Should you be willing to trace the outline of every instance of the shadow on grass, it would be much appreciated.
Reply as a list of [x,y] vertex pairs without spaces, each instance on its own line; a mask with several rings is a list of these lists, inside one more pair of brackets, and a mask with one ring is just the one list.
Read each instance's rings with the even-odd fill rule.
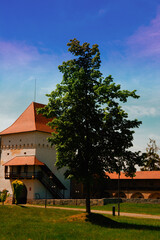
[[29,207],[22,205],[18,204],[16,205],[22,208],[27,208]]
[[100,214],[90,213],[92,214],[87,215],[86,217],[86,221],[96,225],[98,225],[102,227],[112,228],[123,229],[127,229],[144,230],[149,230],[160,231],[160,226],[158,226],[144,225],[140,224],[124,223],[118,222],[102,215]]

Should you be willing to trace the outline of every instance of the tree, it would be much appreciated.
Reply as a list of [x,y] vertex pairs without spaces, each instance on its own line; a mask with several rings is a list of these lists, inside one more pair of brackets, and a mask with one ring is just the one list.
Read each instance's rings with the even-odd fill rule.
[[51,144],[56,146],[57,154],[56,166],[59,168],[66,167],[65,177],[72,177],[83,183],[86,191],[86,211],[90,214],[90,187],[92,179],[97,175],[103,176],[106,171],[110,172],[123,170],[129,173],[136,171],[135,165],[140,161],[139,153],[133,153],[128,150],[132,145],[133,135],[133,128],[139,127],[141,122],[137,120],[129,120],[127,114],[122,108],[119,103],[123,103],[127,102],[128,97],[139,98],[136,94],[136,91],[121,90],[121,86],[115,84],[111,75],[104,79],[100,70],[100,53],[97,43],[91,47],[88,42],[81,45],[77,39],[73,39],[67,44],[69,52],[76,57],[64,63],[58,68],[63,75],[62,83],[57,85],[56,89],[46,96],[50,98],[47,106],[37,112],[54,119],[49,124],[54,131],[49,141]]
[[153,139],[149,139],[149,143],[147,144],[146,153],[144,153],[144,166],[140,169],[143,171],[153,171],[160,170],[160,155],[159,157],[158,152],[160,149],[157,145],[155,140]]

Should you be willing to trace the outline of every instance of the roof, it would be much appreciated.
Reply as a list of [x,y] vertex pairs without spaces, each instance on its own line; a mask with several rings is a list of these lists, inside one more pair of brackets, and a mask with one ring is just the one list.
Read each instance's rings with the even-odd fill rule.
[[5,166],[14,166],[29,165],[31,166],[36,165],[45,165],[45,164],[41,162],[34,156],[19,156],[15,157],[9,161],[2,165]]
[[48,119],[41,114],[37,114],[36,110],[39,108],[43,108],[45,105],[38,103],[32,102],[28,107],[13,124],[9,127],[1,132],[0,131],[0,135],[4,135],[9,134],[26,132],[37,131],[45,132],[50,133],[54,131],[47,125],[46,124],[50,121],[52,121],[52,119]]
[[[132,178],[135,179],[160,179],[160,171],[138,171],[134,174],[136,175]],[[107,174],[110,178],[111,179],[118,179],[118,174],[114,172],[115,173],[106,173],[106,176]],[[132,179],[131,177],[127,177],[126,178],[125,173],[121,172],[120,177],[120,179]]]

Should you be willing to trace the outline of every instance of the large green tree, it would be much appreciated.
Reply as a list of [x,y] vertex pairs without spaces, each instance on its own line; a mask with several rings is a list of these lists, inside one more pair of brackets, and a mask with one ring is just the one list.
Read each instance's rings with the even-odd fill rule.
[[104,175],[105,171],[110,172],[114,171],[118,172],[122,170],[133,174],[136,170],[134,166],[140,162],[139,153],[133,153],[128,150],[132,145],[133,136],[134,130],[132,129],[139,127],[141,122],[137,120],[129,120],[127,114],[120,105],[120,102],[124,103],[127,102],[128,97],[139,98],[136,94],[136,91],[121,90],[121,87],[113,82],[113,78],[110,76],[103,78],[100,68],[100,53],[97,43],[91,47],[88,42],[81,45],[77,39],[73,39],[67,44],[69,48],[69,52],[74,55],[74,58],[64,63],[58,68],[63,75],[63,79],[61,83],[57,85],[56,89],[47,95],[49,99],[48,105],[39,111],[48,117],[55,118],[48,124],[55,130],[49,140],[49,142],[56,147],[57,153],[57,159],[56,166],[59,168],[66,167],[65,177],[72,177],[83,183],[86,191],[86,211],[90,213],[90,185],[93,178],[97,175]]

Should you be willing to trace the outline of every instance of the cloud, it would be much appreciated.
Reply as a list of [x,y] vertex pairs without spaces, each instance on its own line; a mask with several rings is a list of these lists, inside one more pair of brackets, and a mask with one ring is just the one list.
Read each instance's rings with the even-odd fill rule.
[[131,116],[135,118],[136,117],[153,117],[160,116],[160,108],[158,109],[154,107],[147,107],[140,105],[142,106],[132,105],[130,106],[126,106],[124,107],[125,111],[130,115],[128,116]]
[[158,59],[160,56],[160,7],[157,14],[157,15],[150,23],[148,26],[141,26],[133,35],[128,38],[127,43],[127,44],[129,48],[129,53],[136,56],[141,57],[153,57]]
[[2,41],[1,39],[0,44],[0,63],[1,81],[7,82],[8,81],[15,81],[15,84],[18,80],[22,82],[26,81],[30,81],[36,78],[35,77],[41,78],[42,76],[47,78],[49,74],[51,76],[55,74],[57,75],[58,70],[57,66],[62,62],[62,56],[58,56],[55,54],[50,52],[42,51],[42,48],[38,49],[39,48],[31,45],[28,45],[24,42],[16,42]]
[[26,45],[25,43],[11,42],[0,41],[0,62],[2,63],[2,67],[7,69],[9,68],[13,68],[16,66],[25,66],[34,61],[38,59],[38,54],[39,56],[37,49],[33,46]]

